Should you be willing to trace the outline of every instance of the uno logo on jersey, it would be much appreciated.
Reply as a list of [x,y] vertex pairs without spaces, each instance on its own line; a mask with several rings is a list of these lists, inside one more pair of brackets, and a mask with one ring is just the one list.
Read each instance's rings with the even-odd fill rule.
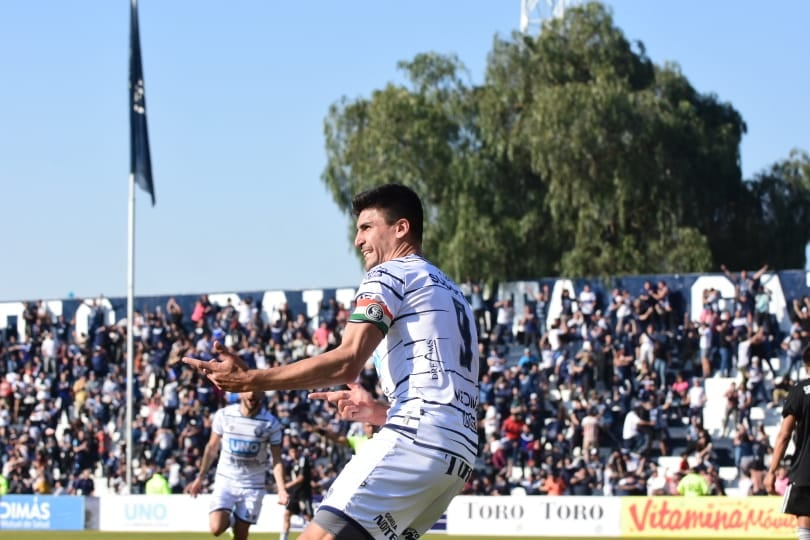
[[236,439],[229,439],[228,444],[230,452],[235,455],[246,457],[252,457],[257,456],[261,447],[261,443],[257,441]]

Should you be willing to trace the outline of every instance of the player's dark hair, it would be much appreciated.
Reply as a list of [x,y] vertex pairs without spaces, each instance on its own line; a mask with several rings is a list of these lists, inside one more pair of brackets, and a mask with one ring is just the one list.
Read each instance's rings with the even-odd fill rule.
[[423,210],[420,198],[412,189],[403,185],[391,183],[379,186],[360,193],[353,198],[352,205],[353,212],[356,217],[364,210],[371,208],[382,210],[387,224],[391,225],[400,219],[406,219],[410,225],[410,234],[413,240],[421,246],[423,233]]

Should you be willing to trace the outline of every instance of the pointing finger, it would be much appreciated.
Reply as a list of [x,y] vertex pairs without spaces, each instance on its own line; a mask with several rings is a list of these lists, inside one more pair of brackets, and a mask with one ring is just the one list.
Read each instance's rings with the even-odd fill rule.
[[202,368],[204,364],[206,364],[209,362],[198,359],[189,357],[183,357],[182,362],[196,369]]

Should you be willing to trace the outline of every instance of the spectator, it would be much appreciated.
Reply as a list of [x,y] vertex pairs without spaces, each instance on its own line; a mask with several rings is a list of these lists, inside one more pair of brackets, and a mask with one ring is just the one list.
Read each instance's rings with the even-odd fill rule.
[[567,488],[567,485],[559,470],[555,467],[549,473],[543,484],[543,490],[547,496],[562,496]]
[[87,468],[82,470],[76,478],[71,483],[68,492],[73,495],[88,496],[93,496],[95,492],[95,484],[92,475],[91,469]]
[[759,356],[753,356],[747,371],[747,387],[750,391],[752,395],[752,402],[754,406],[761,404],[766,404],[770,402],[770,398],[767,394],[765,387],[765,377],[762,368]]
[[514,324],[515,311],[511,299],[507,298],[495,302],[494,306],[497,310],[496,315],[496,324],[494,325],[493,332],[491,339],[494,344],[498,345],[511,344],[514,340],[513,328]]
[[595,292],[591,288],[590,283],[585,283],[578,296],[578,309],[582,314],[586,324],[590,324],[592,318],[597,306],[597,297]]
[[802,352],[806,340],[802,337],[800,325],[793,324],[790,332],[779,345],[784,354],[785,364],[783,368],[782,375],[786,375],[796,380],[801,379],[802,359]]
[[167,495],[172,493],[172,491],[168,480],[161,471],[150,467],[147,470],[147,475],[148,479],[145,484],[144,494],[148,495]]
[[536,355],[532,352],[531,348],[527,346],[523,351],[523,353],[518,360],[518,365],[523,373],[529,373],[532,369],[533,366],[539,366],[539,360]]
[[691,467],[685,475],[679,480],[677,487],[677,491],[679,495],[690,497],[697,496],[705,496],[710,494],[710,486],[706,479],[701,473],[702,468],[699,471],[697,467]]
[[[789,485],[790,481],[787,469],[785,466],[779,466],[776,473],[775,478],[775,493],[783,497]],[[0,489],[0,495],[2,492]]]
[[510,411],[510,415],[503,421],[501,428],[502,442],[506,451],[509,466],[508,471],[511,475],[511,468],[516,464],[522,468],[526,464],[522,461],[521,444],[521,437],[525,423],[522,409],[517,406],[513,406]]
[[772,394],[772,400],[769,406],[774,408],[782,406],[784,401],[789,393],[790,389],[795,385],[795,381],[787,374],[773,382],[774,386]]
[[643,419],[641,414],[645,414],[643,410],[643,406],[637,404],[626,413],[622,432],[623,446],[624,449],[635,452],[645,447],[647,443],[647,438],[646,434],[649,430],[644,429],[654,426],[649,419]]
[[720,436],[725,437],[729,434],[729,424],[733,427],[738,425],[740,423],[739,396],[739,391],[736,382],[732,381],[729,386],[724,395],[726,400],[725,410],[723,423]]
[[698,377],[693,377],[692,384],[687,393],[686,403],[688,407],[688,415],[691,423],[695,423],[696,422],[703,426],[703,412],[707,399],[706,393],[702,383],[702,379]]

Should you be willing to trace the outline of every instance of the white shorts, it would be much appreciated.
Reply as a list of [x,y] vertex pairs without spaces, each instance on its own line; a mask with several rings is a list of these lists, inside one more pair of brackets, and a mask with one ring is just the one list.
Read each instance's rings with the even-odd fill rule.
[[410,440],[384,427],[366,443],[344,468],[330,488],[318,509],[314,521],[340,538],[345,537],[330,529],[345,521],[366,531],[368,538],[386,540],[396,537],[405,540],[420,538],[440,518],[454,496],[461,491],[472,471],[470,464],[456,456],[414,445]]
[[215,482],[212,493],[209,508],[209,513],[217,511],[225,511],[232,512],[237,519],[252,524],[256,524],[261,512],[263,500],[266,493],[266,489],[252,488],[241,488],[226,484],[222,482]]

